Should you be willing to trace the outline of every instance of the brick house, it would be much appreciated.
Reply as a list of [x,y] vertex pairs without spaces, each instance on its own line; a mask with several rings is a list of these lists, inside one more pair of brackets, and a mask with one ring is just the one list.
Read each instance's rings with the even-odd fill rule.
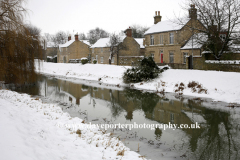
[[[154,18],[154,25],[148,29],[145,33],[145,41],[146,55],[151,56],[153,57],[156,63],[174,63],[183,64],[187,61],[185,61],[185,57],[190,54],[189,47],[188,50],[180,49],[182,48],[186,45],[190,38],[193,34],[199,32],[196,30],[192,31],[189,26],[193,26],[195,28],[203,29],[205,28],[202,24],[197,18],[197,10],[195,7],[195,5],[191,5],[191,7],[189,10],[189,17],[188,21],[185,22],[187,23],[177,23],[173,21],[169,20],[165,21],[161,21],[162,16],[160,16],[160,11],[156,12],[156,14]],[[194,51],[194,56],[200,55],[201,51],[200,53],[199,49]]]
[[71,36],[68,37],[68,41],[65,44],[59,45],[59,49],[57,54],[58,58],[58,63],[70,63],[68,62],[79,60],[84,57],[88,57],[90,50],[90,42],[89,44],[88,40],[80,40],[79,41],[78,36],[77,33],[74,37],[74,39],[71,39]]
[[[129,28],[125,30],[125,32],[126,36],[122,36],[120,37],[121,41],[126,47],[128,49],[122,50],[120,50],[118,55],[114,55],[112,59],[112,64],[119,65],[130,65],[139,59],[142,59],[144,55],[145,49],[144,45],[143,44],[143,38],[136,38],[136,39],[132,37],[132,30],[133,29]],[[97,60],[97,63],[102,64],[109,64],[110,49],[109,44],[110,38],[101,38],[92,46],[90,47],[92,51],[91,56],[91,61]]]

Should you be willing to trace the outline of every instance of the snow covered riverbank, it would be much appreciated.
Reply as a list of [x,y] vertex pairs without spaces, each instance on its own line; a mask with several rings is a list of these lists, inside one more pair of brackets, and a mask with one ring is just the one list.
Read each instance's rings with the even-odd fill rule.
[[[0,90],[0,127],[1,125],[0,139],[1,159],[12,160],[18,159],[19,160],[44,160],[49,159],[53,160],[57,159],[68,160],[73,160],[77,159],[86,160],[95,160],[104,159],[113,160],[120,159],[124,160],[145,159],[135,152],[131,151],[120,141],[116,138],[111,136],[110,134],[106,134],[96,128],[89,127],[90,124],[87,124],[82,120],[78,118],[71,118],[68,113],[64,113],[60,107],[52,104],[43,104],[41,100],[32,97],[26,94],[21,94],[6,90]],[[75,129],[65,124],[76,124],[81,126],[77,133]]]
[[[161,92],[161,91],[168,92],[175,92],[178,94],[188,95],[191,96],[211,98],[215,101],[223,101],[229,103],[240,103],[240,73],[232,72],[207,71],[193,70],[183,70],[169,69],[161,74],[158,78],[153,80],[149,82],[145,82],[141,83],[131,84],[131,86],[137,89],[151,90]],[[98,81],[102,83],[115,85],[122,86],[126,86],[122,80],[122,76],[125,70],[130,67],[126,66],[105,65],[99,64],[88,64],[84,65],[78,64],[51,63],[43,62],[41,64],[40,71],[37,65],[36,70],[43,74],[72,78],[77,78],[81,79]],[[194,87],[194,83],[196,84]]]

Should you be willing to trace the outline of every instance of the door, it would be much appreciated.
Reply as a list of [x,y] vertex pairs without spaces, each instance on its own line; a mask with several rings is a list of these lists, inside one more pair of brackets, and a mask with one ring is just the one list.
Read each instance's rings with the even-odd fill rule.
[[163,50],[160,50],[160,63],[163,63]]

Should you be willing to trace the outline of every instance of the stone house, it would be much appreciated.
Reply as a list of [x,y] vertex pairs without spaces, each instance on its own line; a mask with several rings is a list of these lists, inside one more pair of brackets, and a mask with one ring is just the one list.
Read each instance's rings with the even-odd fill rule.
[[[197,10],[195,7],[195,5],[191,5],[191,7],[189,10],[189,19],[185,22],[179,23],[169,20],[165,21],[161,21],[162,16],[160,16],[160,11],[156,12],[156,14],[154,18],[154,25],[148,29],[145,33],[145,43],[146,55],[151,56],[153,57],[156,63],[171,63],[184,64],[186,61],[186,56],[192,54],[188,47],[188,50],[184,49],[185,44],[186,45],[190,38],[194,33],[198,33],[198,30],[196,30],[192,31],[190,27],[192,26],[195,28],[201,29],[205,29],[205,28],[201,22],[197,19]],[[195,49],[193,54],[196,56],[200,55],[201,53],[199,49]]]
[[58,58],[58,63],[69,63],[69,62],[79,60],[84,57],[88,57],[90,52],[90,42],[89,44],[88,40],[79,40],[78,37],[77,33],[74,37],[74,39],[70,39],[73,37],[69,36],[68,39],[68,40],[65,44],[59,45],[59,49],[57,54]]
[[[132,30],[133,29],[129,28],[125,30],[125,36],[121,36],[120,39],[121,39],[121,43],[126,47],[126,49],[120,50],[118,54],[116,55],[115,53],[112,59],[112,64],[119,65],[131,65],[136,61],[143,58],[145,50],[145,48],[143,44],[143,38],[136,38],[136,39],[132,37]],[[97,60],[97,63],[102,64],[109,64],[110,50],[109,41],[110,43],[110,38],[101,38],[92,46],[90,47],[92,51],[91,56],[91,61]]]

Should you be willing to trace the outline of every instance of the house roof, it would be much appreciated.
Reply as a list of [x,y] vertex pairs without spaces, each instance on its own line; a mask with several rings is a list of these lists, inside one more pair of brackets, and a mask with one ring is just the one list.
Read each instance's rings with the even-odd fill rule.
[[59,47],[60,48],[67,47],[71,45],[75,40],[73,39],[68,41],[64,44],[60,44]]
[[110,38],[100,38],[97,42],[90,47],[91,48],[105,47],[108,47],[108,44],[110,40]]
[[155,33],[159,33],[163,32],[172,31],[180,30],[184,25],[175,23],[175,22],[171,20],[166,20],[168,21],[161,21],[151,27],[146,31],[144,35],[152,34]]
[[[71,39],[73,40],[68,41],[64,44],[60,44],[59,47],[60,48],[67,47],[71,45],[75,40],[76,39]],[[90,46],[90,44],[88,40],[79,40],[86,44]]]
[[196,49],[201,49],[203,45],[203,44],[199,42],[200,40],[203,41],[207,39],[207,36],[205,34],[201,33],[197,33],[190,37],[186,44],[181,48],[181,50]]
[[145,48],[145,45],[144,47],[143,42],[144,38],[134,38],[140,46],[140,48]]
[[[98,48],[109,47],[109,44],[110,38],[102,38],[98,40],[95,44],[90,47],[91,48]],[[140,48],[145,48],[143,44],[143,39],[145,38],[134,38],[136,41],[140,46]],[[122,41],[127,37],[125,36],[120,36],[121,40]]]
[[[90,47],[91,48],[96,48],[109,47],[109,45],[110,37],[106,38],[100,38],[95,44]],[[120,36],[120,41],[122,42],[126,37],[127,36]]]

